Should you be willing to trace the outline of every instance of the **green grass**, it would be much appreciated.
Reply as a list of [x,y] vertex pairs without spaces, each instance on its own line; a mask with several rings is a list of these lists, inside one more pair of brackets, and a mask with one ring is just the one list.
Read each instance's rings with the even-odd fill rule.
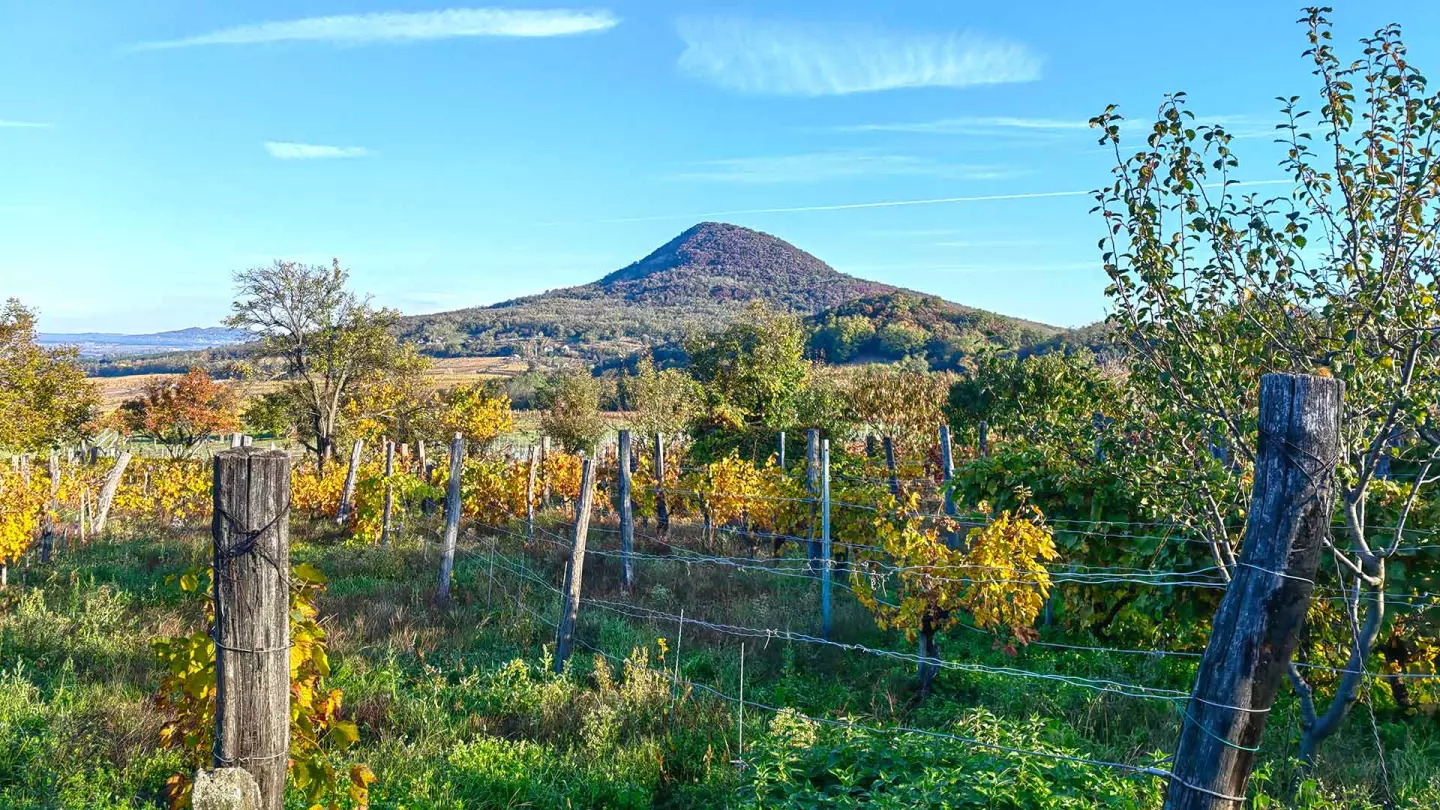
[[[369,764],[379,778],[370,795],[375,808],[909,808],[1159,808],[1163,786],[1153,778],[912,734],[880,733],[810,722],[799,715],[878,726],[903,725],[1030,751],[1162,767],[1179,727],[1173,706],[1035,679],[943,670],[929,701],[915,702],[909,665],[892,659],[771,639],[745,639],[745,698],[801,714],[746,709],[742,766],[736,704],[695,691],[675,691],[658,669],[678,666],[684,679],[735,695],[740,687],[739,639],[689,627],[679,639],[674,622],[651,623],[583,607],[579,637],[627,664],[601,659],[581,646],[563,677],[549,674],[554,631],[530,613],[553,619],[560,606],[544,586],[519,580],[499,566],[492,585],[485,544],[471,537],[457,561],[454,600],[445,612],[431,607],[438,558],[433,544],[381,549],[347,546],[296,524],[293,557],[319,565],[332,579],[320,605],[335,664],[330,683],[344,691],[344,713],[359,724],[363,741],[345,757]],[[0,808],[102,810],[163,806],[163,781],[186,766],[177,752],[160,748],[150,638],[199,630],[197,606],[164,585],[164,577],[207,560],[208,537],[197,533],[163,542],[139,539],[74,549],[43,570],[32,561],[0,595]],[[1288,759],[1297,744],[1297,713],[1287,693],[1273,712],[1253,790],[1256,807],[1359,808],[1382,807],[1385,792],[1367,708],[1358,706],[1341,735],[1327,743],[1314,777],[1305,778]],[[807,579],[644,561],[633,603],[709,621],[815,632],[815,585]],[[945,659],[1188,690],[1194,661],[1028,649],[1012,659],[979,634],[956,629],[941,646]],[[1432,719],[1396,717],[1380,705],[1377,724],[1395,807],[1440,807],[1440,730]],[[905,639],[879,632],[862,608],[837,589],[835,638],[880,648],[910,651]],[[501,541],[502,560],[522,562],[544,581],[559,585],[565,554],[559,546]],[[616,560],[593,556],[585,572],[586,598],[620,599]],[[600,532],[591,542],[607,546],[614,538]]]

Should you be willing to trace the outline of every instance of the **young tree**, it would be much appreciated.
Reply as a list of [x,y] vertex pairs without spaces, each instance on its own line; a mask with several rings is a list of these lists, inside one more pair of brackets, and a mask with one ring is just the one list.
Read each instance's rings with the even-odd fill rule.
[[84,438],[99,413],[100,402],[98,393],[78,364],[76,350],[69,348],[46,349],[38,345],[34,313],[15,299],[11,299],[0,313],[0,450],[12,452],[35,452]]
[[541,426],[543,432],[554,439],[570,452],[591,452],[606,430],[606,425],[600,412],[600,385],[597,379],[584,370],[564,370],[551,375],[537,393],[537,399],[542,409]]
[[212,435],[236,430],[240,425],[237,413],[238,405],[233,389],[225,384],[215,382],[207,371],[193,367],[189,372],[177,378],[160,377],[147,382],[139,396],[121,404],[122,423],[130,432],[148,437],[164,446],[172,458],[187,458]]
[[248,269],[235,275],[236,299],[226,325],[252,331],[261,339],[262,353],[283,363],[289,395],[307,423],[300,436],[314,454],[321,469],[332,454],[335,438],[347,396],[364,380],[378,378],[393,370],[405,355],[393,331],[399,314],[391,310],[371,308],[367,300],[346,289],[348,275],[336,259],[329,268],[276,260],[272,266]]
[[687,348],[691,356],[691,374],[704,386],[714,421],[745,429],[761,428],[772,431],[792,426],[796,416],[796,398],[809,373],[809,364],[804,360],[805,334],[800,321],[792,315],[770,311],[758,304],[751,307],[743,317],[723,330],[700,336],[690,341]]
[[700,411],[703,393],[699,384],[682,370],[673,368],[657,371],[650,353],[644,353],[638,358],[635,373],[628,381],[634,425],[645,435],[674,434],[685,430]]
[[[1113,106],[1092,121],[1116,155],[1115,181],[1095,195],[1109,234],[1101,242],[1116,333],[1128,341],[1133,385],[1151,409],[1137,435],[1149,457],[1134,473],[1157,507],[1180,517],[1210,542],[1217,567],[1232,568],[1250,495],[1245,482],[1255,460],[1258,378],[1269,371],[1306,372],[1340,378],[1345,384],[1342,450],[1335,463],[1343,529],[1326,544],[1345,600],[1343,671],[1328,709],[1317,711],[1312,687],[1292,664],[1290,672],[1305,717],[1300,756],[1309,761],[1322,740],[1334,733],[1360,694],[1370,656],[1389,609],[1386,590],[1409,587],[1387,563],[1410,542],[1406,523],[1440,456],[1440,428],[1433,417],[1440,394],[1440,239],[1440,178],[1434,148],[1440,133],[1440,100],[1411,63],[1397,27],[1388,27],[1364,40],[1360,59],[1344,64],[1335,52],[1325,9],[1310,8],[1304,18],[1310,46],[1305,53],[1320,84],[1318,116],[1302,108],[1300,96],[1284,99],[1280,139],[1287,153],[1281,164],[1295,183],[1289,196],[1271,199],[1241,194],[1233,177],[1239,164],[1223,127],[1195,126],[1180,94],[1166,98],[1142,148],[1128,157],[1121,147],[1121,118]],[[1395,453],[1409,467],[1408,484],[1395,493],[1400,506],[1391,526],[1376,526],[1366,520],[1384,458]]]

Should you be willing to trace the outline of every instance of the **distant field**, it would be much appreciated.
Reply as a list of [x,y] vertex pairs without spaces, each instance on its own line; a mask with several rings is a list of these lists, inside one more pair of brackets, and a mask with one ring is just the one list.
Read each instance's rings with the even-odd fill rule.
[[[527,367],[525,361],[509,357],[478,357],[474,358],[446,358],[434,360],[426,376],[434,389],[443,389],[489,377],[510,377],[523,372]],[[181,376],[177,374],[141,374],[128,376],[93,378],[100,388],[104,407],[108,410],[117,407],[126,400],[137,396],[150,381]],[[242,389],[244,398],[259,396],[277,389],[280,383],[266,382],[237,383]]]

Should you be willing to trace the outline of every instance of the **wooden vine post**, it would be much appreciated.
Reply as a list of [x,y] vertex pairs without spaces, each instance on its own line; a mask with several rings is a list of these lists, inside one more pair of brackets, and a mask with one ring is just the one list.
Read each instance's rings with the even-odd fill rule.
[[988,457],[988,424],[984,419],[978,422],[978,452],[981,457]]
[[365,440],[357,438],[353,444],[346,476],[337,512],[337,523],[344,524],[349,518],[353,509],[353,502],[359,466]]
[[[951,487],[954,475],[954,467],[952,439],[949,425],[943,424],[939,427],[939,438],[944,491],[943,496],[943,508],[946,515],[952,519],[956,516],[957,510]],[[955,549],[959,547],[960,541],[960,534],[957,527],[946,533],[946,544],[948,548]]]
[[1240,558],[1213,623],[1210,639],[1200,664],[1177,750],[1165,810],[1218,810],[1242,807],[1268,716],[1295,649],[1308,610],[1316,572],[1331,520],[1335,466],[1339,455],[1344,383],[1332,378],[1293,374],[1266,374],[1260,382],[1259,435],[1251,506]]
[[98,537],[104,532],[110,510],[126,469],[132,458],[131,452],[123,451],[117,458],[114,465],[105,477],[99,496],[92,524],[92,537]]
[[445,527],[443,537],[442,556],[439,582],[435,598],[436,605],[443,609],[448,605],[455,553],[462,511],[461,488],[465,450],[465,444],[462,435],[456,432],[451,444],[449,470],[445,508]]
[[656,433],[654,441],[655,509],[656,533],[660,541],[664,542],[668,535],[669,521],[668,506],[665,493],[665,441],[663,433]]
[[384,546],[389,543],[394,502],[394,492],[393,477],[395,473],[394,459],[395,455],[395,445],[393,441],[385,440],[384,495],[380,544]]
[[833,568],[833,559],[830,528],[830,493],[829,442],[825,439],[820,446],[821,510],[821,589],[822,637],[828,639],[831,631],[831,599]]
[[634,521],[632,493],[632,438],[630,429],[621,429],[618,438],[618,505],[620,525],[621,557],[621,587],[628,593],[635,585],[634,556]]
[[283,809],[289,740],[290,710],[289,547],[290,460],[287,453],[244,448],[219,453],[213,459],[213,591],[216,689],[213,767],[241,767],[253,776],[260,789],[260,810]]
[[786,432],[782,430],[778,432],[778,458],[779,468],[783,471],[786,466]]
[[527,539],[533,539],[535,526],[537,469],[538,448],[532,445],[528,449],[528,472],[526,494],[527,524]]
[[589,523],[593,502],[596,460],[592,457],[584,457],[582,464],[582,472],[579,496],[576,503],[574,531],[574,543],[562,592],[562,609],[558,627],[554,669],[557,674],[562,673],[565,664],[571,654],[582,589],[583,572]]
[[58,452],[50,451],[48,462],[48,468],[49,494],[42,531],[40,555],[42,564],[48,564],[51,560],[54,548],[54,540],[57,528],[58,516],[58,497],[61,473]]
[[884,456],[887,469],[889,490],[891,495],[898,498],[900,494],[898,478],[896,458],[893,440],[890,436],[884,436],[882,441]]
[[549,436],[540,436],[540,445],[541,503],[542,507],[547,507],[551,504],[552,490],[551,481],[547,464],[550,454],[551,441]]

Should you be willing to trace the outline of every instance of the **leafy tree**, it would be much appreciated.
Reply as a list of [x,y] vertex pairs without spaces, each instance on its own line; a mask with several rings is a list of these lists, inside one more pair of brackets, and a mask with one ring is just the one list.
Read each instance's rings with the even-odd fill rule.
[[286,390],[264,393],[249,400],[241,413],[241,423],[248,432],[255,434],[263,434],[283,438],[296,436],[297,426],[304,422],[297,404]]
[[899,452],[912,457],[921,454],[936,442],[938,428],[944,420],[943,409],[949,387],[949,376],[897,366],[870,365],[853,375],[846,386],[849,401],[858,422],[876,434],[892,439]]
[[541,429],[570,452],[592,451],[607,428],[600,411],[600,385],[598,380],[589,373],[579,370],[558,371],[548,379],[537,394],[538,401],[542,408]]
[[860,315],[845,315],[837,316],[831,312],[816,330],[810,340],[811,349],[816,356],[833,363],[844,363],[856,357],[875,339],[876,331],[874,323],[867,317]]
[[701,409],[703,392],[699,384],[683,370],[674,368],[657,371],[651,355],[647,353],[637,358],[635,374],[628,380],[630,404],[634,412],[632,419],[634,426],[647,435],[662,434],[669,435],[685,431]]
[[175,458],[187,458],[212,435],[237,430],[239,426],[237,397],[229,385],[215,382],[205,369],[193,368],[179,378],[155,378],[146,383],[140,395],[121,404],[121,415],[124,426],[133,433],[148,437],[165,446],[168,454]]
[[515,425],[509,396],[500,380],[488,380],[465,386],[458,386],[444,393],[440,398],[438,420],[446,437],[459,433],[464,437],[467,446],[483,453],[501,436],[513,430]]
[[1100,367],[1087,351],[1070,355],[1057,353],[1021,358],[999,355],[983,358],[972,373],[956,379],[950,388],[946,410],[956,429],[973,435],[980,420],[986,422],[992,438],[1024,438],[1029,445],[1061,453],[1077,461],[1092,461],[1095,436],[1095,413],[1116,417],[1124,403],[1121,385],[1116,374]]
[[[1440,453],[1440,434],[1432,417],[1440,394],[1440,275],[1440,177],[1432,147],[1440,131],[1440,100],[1411,62],[1396,26],[1364,39],[1360,59],[1342,63],[1332,43],[1326,9],[1310,8],[1304,19],[1310,47],[1305,53],[1319,82],[1319,115],[1307,111],[1297,95],[1283,100],[1280,140],[1288,149],[1281,165],[1294,180],[1293,192],[1275,200],[1240,194],[1233,183],[1239,163],[1223,127],[1195,125],[1181,94],[1167,97],[1140,150],[1129,154],[1121,147],[1121,118],[1113,106],[1092,121],[1116,155],[1115,182],[1095,194],[1108,234],[1102,241],[1115,332],[1129,342],[1132,384],[1152,406],[1134,434],[1149,459],[1133,468],[1137,481],[1160,508],[1179,517],[1209,541],[1218,567],[1231,568],[1251,493],[1245,484],[1255,457],[1258,377],[1273,370],[1334,376],[1345,382],[1342,446],[1335,478],[1344,530],[1326,543],[1345,597],[1343,671],[1328,709],[1317,711],[1312,685],[1292,666],[1291,675],[1304,715],[1301,758],[1311,759],[1321,741],[1335,732],[1361,693],[1367,661],[1388,614],[1386,590],[1415,588],[1391,560],[1413,540],[1404,527]],[[1383,466],[1395,454],[1411,474],[1391,524],[1382,527],[1366,520]]]
[[392,356],[389,369],[383,374],[368,374],[358,379],[344,401],[342,421],[347,438],[363,438],[374,444],[385,438],[401,442],[438,435],[449,438],[435,429],[436,416],[440,406],[435,392],[431,390],[426,374],[430,361],[411,345],[405,344]]
[[930,337],[929,333],[924,328],[904,321],[885,324],[876,332],[880,351],[889,358],[896,359],[923,354]]
[[691,359],[691,374],[704,386],[713,421],[742,429],[763,428],[772,432],[795,424],[797,396],[808,376],[810,366],[804,359],[805,333],[799,320],[791,315],[773,312],[756,304],[739,320],[722,330],[695,337],[687,346]]
[[329,268],[276,260],[272,266],[248,269],[235,275],[236,297],[227,326],[251,330],[261,339],[261,353],[281,362],[287,382],[286,390],[305,420],[300,437],[314,454],[321,469],[330,458],[347,399],[363,381],[379,378],[394,370],[407,356],[393,333],[399,314],[391,310],[371,308],[367,300],[345,289],[349,273],[341,268],[337,258]]
[[100,404],[98,393],[79,366],[76,351],[69,348],[46,349],[37,345],[34,313],[15,299],[11,299],[0,313],[0,450],[11,452],[34,452],[84,438],[98,413]]

